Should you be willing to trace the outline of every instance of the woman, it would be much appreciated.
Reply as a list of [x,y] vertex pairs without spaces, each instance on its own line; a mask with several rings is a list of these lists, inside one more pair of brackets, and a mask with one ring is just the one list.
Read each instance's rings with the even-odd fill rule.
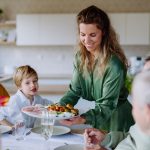
[[90,6],[79,13],[77,17],[78,28],[79,30],[80,44],[79,42],[80,49],[77,53],[75,57],[74,70],[73,77],[70,85],[70,89],[59,102],[63,105],[66,104],[71,104],[74,106],[78,101],[80,97],[90,101],[95,101],[95,109],[91,109],[79,117],[75,117],[74,119],[61,121],[61,123],[66,125],[81,124],[90,124],[94,127],[102,130],[111,131],[128,131],[129,127],[134,123],[131,113],[131,106],[127,100],[128,92],[125,86],[125,82],[127,67],[127,60],[117,40],[116,34],[111,26],[110,21],[107,15],[104,11],[100,9],[95,6]]

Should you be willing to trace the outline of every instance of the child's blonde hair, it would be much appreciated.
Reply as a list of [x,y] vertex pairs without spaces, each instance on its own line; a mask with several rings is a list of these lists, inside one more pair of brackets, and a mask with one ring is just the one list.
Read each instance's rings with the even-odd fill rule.
[[33,77],[33,76],[37,78],[38,80],[38,76],[37,73],[33,68],[28,65],[24,65],[26,66],[21,66],[17,68],[16,69],[16,70],[13,77],[14,82],[18,88],[19,86],[20,88],[23,79]]

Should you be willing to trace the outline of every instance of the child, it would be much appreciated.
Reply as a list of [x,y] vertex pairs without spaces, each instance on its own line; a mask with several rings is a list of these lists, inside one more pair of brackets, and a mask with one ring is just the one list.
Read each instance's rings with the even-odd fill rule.
[[47,105],[52,103],[52,102],[45,99],[44,99],[38,95],[37,94],[39,86],[38,83],[38,76],[35,70],[29,66],[27,65],[25,66],[21,66],[17,68],[15,73],[14,74],[14,79],[13,77],[14,82],[18,89],[17,93],[15,95],[11,96],[9,101],[6,107],[4,107],[0,108],[0,124],[5,125],[9,125],[7,126],[13,127],[17,119],[24,119],[26,123],[26,127],[33,127],[36,119],[37,118],[31,117],[21,112],[21,109],[26,106],[37,105],[35,104]]

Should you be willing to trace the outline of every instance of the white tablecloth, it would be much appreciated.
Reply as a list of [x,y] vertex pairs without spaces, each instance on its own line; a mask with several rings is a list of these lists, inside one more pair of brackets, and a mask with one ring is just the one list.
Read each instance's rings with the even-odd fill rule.
[[25,140],[19,141],[17,141],[13,135],[9,134],[3,134],[1,137],[1,143],[0,150],[48,150],[48,147],[50,147],[50,150],[54,150],[57,146],[58,147],[62,145],[65,145],[65,143],[70,144],[83,144],[84,142],[83,137],[82,135],[78,135],[70,133],[69,133],[62,135],[57,136],[53,136],[47,141],[46,142],[42,136],[41,138],[41,135],[34,133],[32,133],[25,137]]

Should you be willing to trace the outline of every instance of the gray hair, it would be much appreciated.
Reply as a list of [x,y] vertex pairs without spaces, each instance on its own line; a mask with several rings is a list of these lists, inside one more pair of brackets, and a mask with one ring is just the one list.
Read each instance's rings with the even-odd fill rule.
[[134,100],[144,105],[146,104],[150,104],[150,71],[144,71],[140,73],[134,78],[134,79],[132,87],[132,92],[133,100]]

